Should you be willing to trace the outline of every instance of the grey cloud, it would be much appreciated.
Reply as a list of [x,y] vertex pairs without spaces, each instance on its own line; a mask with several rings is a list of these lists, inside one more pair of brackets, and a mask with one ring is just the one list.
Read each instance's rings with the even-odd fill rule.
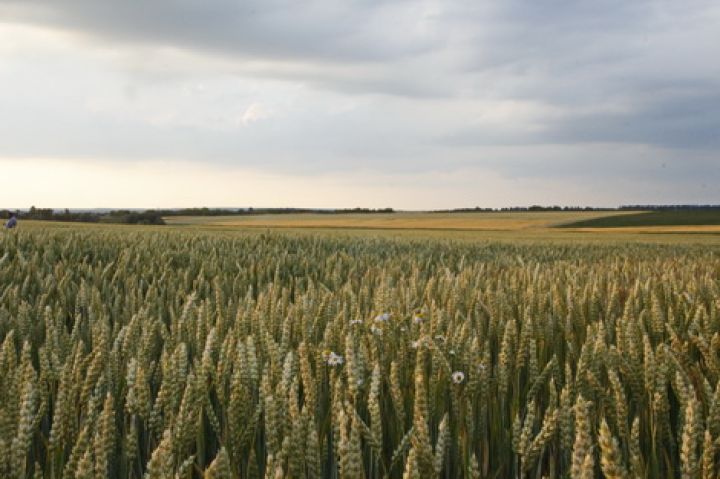
[[461,129],[438,140],[447,145],[470,146],[548,144],[619,143],[642,144],[674,149],[701,150],[720,150],[720,86],[694,82],[688,92],[688,85],[681,85],[681,89],[665,88],[638,91],[635,101],[618,111],[605,111],[601,104],[596,111],[579,110],[563,113],[560,118],[552,116],[535,119],[535,128],[528,130],[506,125],[490,128],[481,127]]
[[227,0],[202,1],[194,0],[160,0],[151,2],[131,0],[121,2],[86,0],[7,0],[0,9],[3,17],[85,32],[112,41],[155,44],[243,57],[281,58],[314,58],[329,61],[380,61],[424,51],[431,47],[432,35],[415,28],[418,20],[413,3],[405,0],[340,2],[318,0],[300,3],[287,0],[260,0],[240,2]]
[[550,141],[579,143],[586,142],[616,142],[648,144],[675,149],[720,149],[720,95],[716,91],[700,91],[696,94],[677,96],[657,101],[626,113],[599,113],[578,115],[550,125],[546,136]]
[[216,129],[202,125],[202,119],[195,123],[155,123],[118,115],[111,111],[93,111],[71,102],[58,101],[48,105],[40,101],[26,101],[23,105],[0,104],[5,111],[22,111],[22,115],[0,115],[0,157],[33,157],[98,158],[125,161],[172,159],[309,174],[327,171],[345,171],[360,168],[382,169],[386,171],[403,171],[425,165],[428,145],[416,137],[416,126],[402,127],[396,124],[403,119],[376,117],[371,110],[329,113],[300,110],[281,117],[247,124],[223,124]]
[[[697,54],[718,53],[720,19],[710,0],[698,0],[686,5],[664,0],[543,1],[509,0],[504,2],[424,1],[399,0],[338,2],[327,0],[297,3],[288,0],[214,1],[180,0],[139,1],[55,0],[5,0],[0,7],[0,17],[55,26],[85,33],[113,42],[173,47],[227,56],[242,62],[256,58],[309,63],[310,69],[280,70],[270,65],[253,73],[310,81],[321,87],[352,93],[372,93],[424,97],[473,95],[542,100],[555,104],[601,101],[635,93],[645,75],[674,74],[682,65],[688,44],[705,43]],[[694,75],[702,78],[719,73],[706,62],[695,65]],[[348,74],[341,74],[331,66],[358,66]],[[672,43],[676,30],[685,30],[686,36]]]
[[[215,129],[201,123],[161,125],[111,111],[91,112],[61,101],[45,105],[42,96],[32,105],[0,104],[10,115],[0,116],[0,155],[21,156],[113,157],[118,159],[173,158],[303,172],[368,168],[396,171],[451,169],[469,165],[488,166],[511,176],[592,176],[606,178],[624,174],[661,179],[684,178],[692,185],[699,176],[712,177],[720,146],[720,68],[713,59],[720,57],[720,10],[712,0],[681,2],[662,0],[541,1],[515,0],[496,2],[438,1],[317,1],[299,3],[286,0],[229,1],[171,0],[144,1],[52,0],[6,0],[0,4],[0,19],[49,26],[90,36],[120,49],[173,48],[224,59],[224,76],[303,84],[332,104],[336,97],[353,99],[360,107],[336,114],[313,111],[313,99],[287,115],[239,129]],[[472,123],[483,114],[483,101],[533,102],[539,112],[527,118],[517,112],[495,122]],[[130,71],[129,103],[150,81],[142,72]],[[195,75],[192,64],[181,72],[157,65],[169,79]],[[217,97],[217,112],[231,108]]]

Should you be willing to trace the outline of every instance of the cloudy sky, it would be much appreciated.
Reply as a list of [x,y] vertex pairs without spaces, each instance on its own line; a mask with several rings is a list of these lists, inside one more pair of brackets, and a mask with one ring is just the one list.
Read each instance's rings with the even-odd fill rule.
[[720,3],[715,0],[342,0],[0,0],[0,207],[161,207],[206,206],[390,207],[410,209],[541,204],[608,205],[647,203],[720,203]]

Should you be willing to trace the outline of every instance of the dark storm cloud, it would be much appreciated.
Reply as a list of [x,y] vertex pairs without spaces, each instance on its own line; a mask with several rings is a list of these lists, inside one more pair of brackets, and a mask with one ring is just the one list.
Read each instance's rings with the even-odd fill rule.
[[688,82],[678,85],[677,89],[667,87],[667,91],[642,91],[639,86],[635,96],[636,101],[619,111],[603,111],[602,107],[595,111],[569,112],[558,118],[538,119],[538,128],[532,131],[522,131],[511,128],[467,128],[454,132],[441,140],[445,145],[476,146],[534,144],[623,143],[653,145],[661,148],[720,151],[720,88],[709,84]]
[[[719,69],[709,64],[711,53],[720,54],[720,13],[714,2],[707,0],[678,3],[665,0],[542,1],[514,0],[499,2],[376,0],[338,2],[330,0],[299,2],[287,0],[212,0],[104,1],[92,0],[5,0],[0,7],[0,18],[53,26],[92,35],[112,43],[148,44],[217,54],[240,60],[267,59],[314,62],[312,70],[294,71],[269,70],[268,75],[314,81],[325,87],[353,93],[369,92],[416,96],[482,96],[531,99],[571,105],[623,97],[643,90],[643,81],[665,75],[676,78],[684,67],[691,67],[682,80],[712,79],[717,82]],[[368,69],[341,76],[323,66],[355,64]],[[688,57],[694,55],[698,58],[688,64]]]
[[148,2],[140,0],[114,1],[80,0],[8,0],[1,9],[5,17],[84,32],[113,41],[155,44],[245,57],[278,58],[315,58],[327,60],[379,61],[418,53],[431,47],[431,37],[419,30],[415,16],[407,21],[402,15],[414,9],[413,3],[405,0],[348,2],[323,1],[297,2],[286,0],[255,0],[239,2],[234,0],[161,0]]
[[720,150],[720,91],[716,89],[712,91],[701,91],[688,95],[679,95],[656,100],[649,104],[624,113],[602,113],[578,115],[569,119],[551,124],[545,137],[552,141],[563,142],[615,142],[648,144],[675,149],[703,149]]

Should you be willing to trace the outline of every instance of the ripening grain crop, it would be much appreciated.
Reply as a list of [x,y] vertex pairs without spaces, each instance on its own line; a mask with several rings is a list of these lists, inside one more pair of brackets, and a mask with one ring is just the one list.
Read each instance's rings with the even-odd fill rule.
[[92,228],[5,233],[0,239],[0,477],[17,478],[316,478],[683,477],[716,478],[720,425],[720,249],[688,245],[456,243],[443,240],[398,240],[287,234],[237,234]]

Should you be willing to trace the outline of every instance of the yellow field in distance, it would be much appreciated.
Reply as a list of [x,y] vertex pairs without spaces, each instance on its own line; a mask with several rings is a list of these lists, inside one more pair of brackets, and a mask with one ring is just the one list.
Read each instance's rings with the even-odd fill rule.
[[279,214],[263,215],[200,217],[168,217],[164,220],[171,225],[193,225],[226,227],[293,228],[381,229],[453,230],[502,231],[509,231],[540,228],[548,228],[558,225],[582,220],[614,215],[629,214],[625,212],[503,212],[431,213],[399,212],[384,214]]

